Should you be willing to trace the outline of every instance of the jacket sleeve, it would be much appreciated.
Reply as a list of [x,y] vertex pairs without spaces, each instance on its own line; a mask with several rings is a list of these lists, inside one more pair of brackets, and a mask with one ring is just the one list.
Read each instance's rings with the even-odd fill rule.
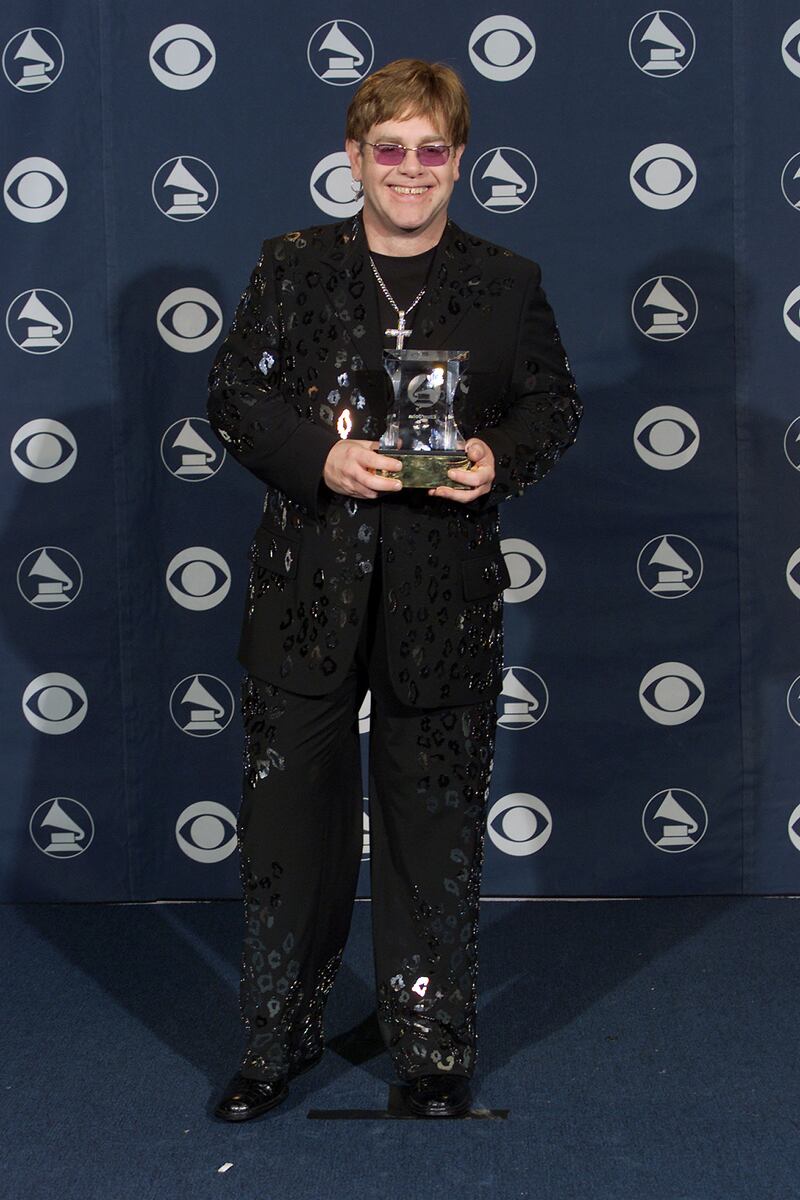
[[496,475],[490,491],[474,502],[481,508],[522,494],[526,488],[542,479],[575,440],[583,409],[552,311],[541,287],[541,273],[538,265],[532,264],[533,269],[526,288],[518,325],[509,404],[495,427],[478,430],[475,435],[489,445],[494,454]]
[[291,501],[302,506],[310,516],[317,518],[324,464],[337,436],[303,416],[302,407],[281,387],[283,343],[281,312],[277,301],[273,254],[274,240],[263,243],[260,258],[240,299],[229,330],[214,359],[209,376],[208,418],[221,443],[236,459],[262,481],[281,490]]

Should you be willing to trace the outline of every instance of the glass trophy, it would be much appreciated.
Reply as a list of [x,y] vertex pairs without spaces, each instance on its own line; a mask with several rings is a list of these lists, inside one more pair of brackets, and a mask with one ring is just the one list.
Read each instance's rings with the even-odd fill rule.
[[384,367],[390,377],[393,389],[393,401],[389,407],[386,430],[381,437],[378,452],[397,459],[403,464],[401,473],[379,470],[377,474],[399,478],[405,488],[427,488],[442,485],[466,490],[468,486],[450,479],[446,473],[453,467],[469,468],[470,462],[465,450],[465,440],[456,423],[453,408],[457,387],[466,390],[466,381],[461,381],[461,374],[469,357],[469,351],[392,349],[383,351]]

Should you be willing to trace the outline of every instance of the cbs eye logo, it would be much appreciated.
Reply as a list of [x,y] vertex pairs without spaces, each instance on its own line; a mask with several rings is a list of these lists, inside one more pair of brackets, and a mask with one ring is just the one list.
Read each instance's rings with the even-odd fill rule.
[[674,662],[666,662],[653,667],[642,679],[639,689],[639,700],[644,713],[653,721],[662,725],[672,726],[685,723],[695,717],[702,707],[705,697],[704,684],[699,674],[685,664]]
[[211,346],[218,336],[222,326],[222,314],[219,304],[210,294],[200,289],[188,287],[173,291],[163,300],[157,312],[156,323],[159,334],[170,347],[184,353],[200,352]]
[[[212,801],[200,801],[190,805],[180,813],[176,821],[175,834],[178,846],[187,857],[199,863],[216,863],[226,858],[235,850],[237,843],[237,819],[233,812],[223,805]],[[231,826],[231,833],[227,831],[226,826]]]
[[12,167],[6,177],[3,190],[5,204],[12,216],[27,223],[41,223],[51,219],[61,211],[67,199],[68,189],[66,178],[62,170],[54,163],[46,158],[34,156],[21,160]]
[[796,340],[800,341],[800,285],[792,290],[786,299],[783,309],[783,318],[785,327],[791,336]]
[[546,565],[542,552],[533,544],[523,539],[509,538],[501,540],[501,548],[511,580],[509,587],[504,590],[503,597],[504,601],[510,603],[519,603],[530,599],[540,591],[546,579]]
[[88,710],[88,702],[85,690],[79,682],[69,675],[58,673],[46,673],[32,680],[25,689],[22,699],[22,710],[26,719],[35,729],[48,734],[60,735],[73,731],[82,723]]
[[47,419],[35,419],[22,426],[13,437],[10,450],[12,462],[16,470],[27,479],[39,483],[50,483],[63,478],[74,466],[77,456],[77,443],[71,431],[58,421]]
[[528,856],[541,850],[552,834],[552,816],[546,804],[536,796],[524,793],[510,793],[496,801],[487,814],[487,831],[492,842],[501,852],[513,856]]
[[312,199],[318,208],[328,215],[342,218],[352,216],[359,212],[363,205],[363,198],[355,195],[356,183],[352,175],[349,159],[345,151],[329,154],[319,161],[313,169],[310,178],[310,191]]
[[529,26],[519,19],[509,15],[498,15],[487,18],[477,25],[470,36],[468,48],[471,63],[479,73],[490,80],[505,82],[518,78],[530,68],[536,54],[536,44],[534,36]]
[[194,611],[204,611],[216,606],[228,595],[231,579],[229,567],[222,556],[210,548],[197,546],[187,548],[175,555],[166,569],[166,587],[171,598],[182,607]]
[[677,145],[662,143],[651,145],[640,152],[631,165],[629,177],[630,186],[636,198],[645,205],[654,209],[665,210],[680,206],[693,194],[697,180],[697,171],[693,160],[687,152]]
[[794,808],[789,818],[788,825],[788,835],[793,847],[800,852],[800,804]]
[[795,76],[800,77],[800,20],[797,20],[787,29],[782,41],[781,50],[784,64]]
[[164,29],[154,37],[149,50],[149,65],[156,79],[164,85],[174,90],[188,90],[198,87],[207,81],[214,69],[216,58],[214,44],[204,31],[191,24],[176,24]]
[[786,571],[786,579],[789,589],[796,598],[800,599],[800,548],[797,548],[788,560]]
[[639,457],[649,466],[659,470],[673,470],[685,466],[694,456],[699,448],[700,438],[699,428],[693,417],[683,409],[667,405],[654,408],[645,413],[637,423],[633,435],[634,447]]

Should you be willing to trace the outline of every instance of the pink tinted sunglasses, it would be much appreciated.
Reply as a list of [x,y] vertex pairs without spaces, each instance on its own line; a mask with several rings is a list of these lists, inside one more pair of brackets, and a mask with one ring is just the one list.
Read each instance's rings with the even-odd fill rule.
[[424,167],[436,167],[444,165],[448,161],[451,146],[438,144],[415,147],[409,147],[394,143],[375,143],[364,141],[362,145],[372,145],[375,162],[380,165],[395,166],[403,162],[406,154],[409,150],[413,150],[417,155],[419,164]]

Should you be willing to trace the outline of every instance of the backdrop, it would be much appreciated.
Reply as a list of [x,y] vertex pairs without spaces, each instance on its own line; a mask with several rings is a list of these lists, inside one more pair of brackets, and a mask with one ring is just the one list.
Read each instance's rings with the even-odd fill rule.
[[[673,12],[622,0],[515,6],[506,14],[482,3],[288,4],[72,0],[70,4],[5,0],[2,16],[1,282],[2,438],[9,449],[0,473],[3,539],[0,900],[112,900],[238,896],[235,823],[240,793],[239,667],[235,654],[248,565],[246,551],[261,510],[262,485],[222,451],[205,418],[207,372],[266,236],[356,212],[343,146],[344,113],[358,81],[373,68],[407,54],[447,61],[463,74],[475,117],[451,211],[460,225],[538,260],[587,409],[577,444],[542,485],[501,507],[503,544],[513,582],[505,594],[506,662],[486,844],[484,895],[610,895],[800,891],[800,522],[800,406],[796,388],[800,335],[800,138],[794,118],[800,96],[800,3],[696,0]],[[368,895],[368,798],[361,894]],[[366,748],[370,697],[360,713]]]

